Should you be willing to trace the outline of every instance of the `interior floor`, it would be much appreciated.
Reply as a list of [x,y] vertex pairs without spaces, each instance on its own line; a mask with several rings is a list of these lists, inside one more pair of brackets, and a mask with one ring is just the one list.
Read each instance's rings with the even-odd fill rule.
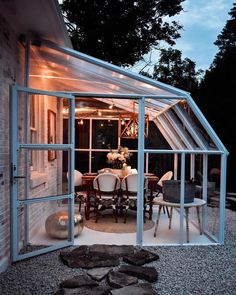
[[[174,210],[171,229],[169,229],[168,225],[169,220],[167,215],[163,211],[161,214],[156,237],[154,237],[154,231],[155,225],[150,229],[143,232],[143,245],[155,246],[156,245],[179,245],[179,224],[180,216],[178,211]],[[89,228],[85,225],[82,232],[79,236],[75,238],[74,243],[76,245],[108,244],[124,245],[136,245],[136,233],[110,233],[93,230]],[[199,229],[191,222],[189,222],[189,230],[190,238],[189,245],[205,245],[214,244],[205,234],[199,235]],[[49,245],[61,243],[64,240],[53,239],[48,236],[46,232],[44,226],[38,231],[37,235],[32,238],[30,242],[33,245]],[[153,220],[155,223],[157,216],[157,208],[154,207]],[[184,243],[186,243],[186,235],[185,218],[184,221],[184,237],[185,239]],[[116,224],[114,221],[114,227]]]

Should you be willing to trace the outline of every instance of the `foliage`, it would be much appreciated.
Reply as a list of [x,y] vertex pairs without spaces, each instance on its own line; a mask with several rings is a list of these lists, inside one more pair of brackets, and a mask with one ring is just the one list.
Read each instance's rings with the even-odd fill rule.
[[125,164],[126,166],[126,162],[132,155],[127,147],[124,147],[120,146],[117,152],[112,151],[112,149],[110,149],[110,151],[107,155],[107,162],[112,165],[112,167],[116,169],[120,169],[124,167]]
[[233,4],[233,7],[229,13],[230,17],[222,31],[219,35],[215,43],[219,47],[219,51],[215,57],[210,69],[206,72],[205,76],[200,86],[200,95],[199,104],[206,114],[207,117],[219,136],[230,152],[228,159],[228,188],[236,189],[234,177],[236,154],[235,148],[236,144],[236,137],[233,135],[236,133],[235,114],[235,110],[233,106],[235,97],[235,93],[236,77],[235,73],[236,57],[236,4]]
[[167,49],[160,49],[160,57],[154,68],[153,75],[144,72],[140,72],[144,75],[152,78],[157,80],[185,90],[189,92],[194,96],[196,94],[199,84],[199,79],[203,71],[201,70],[196,71],[195,66],[195,62],[188,58],[182,59],[182,55],[181,51],[176,49],[169,48]]
[[63,12],[66,18],[69,33],[71,37],[74,48],[80,51],[115,64],[124,66],[131,65],[140,60],[143,55],[149,52],[152,46],[157,46],[160,40],[164,41],[171,45],[175,44],[174,40],[181,36],[178,32],[182,27],[176,22],[172,20],[168,22],[164,20],[167,17],[172,17],[182,11],[181,3],[185,0],[95,0],[91,1],[85,0],[65,0],[61,6]]
[[213,43],[219,47],[219,51],[216,56],[213,63],[213,67],[217,65],[220,59],[227,57],[227,55],[233,53],[231,54],[235,55],[236,47],[236,2],[235,4],[234,2],[233,7],[229,13],[231,17],[227,22],[221,33],[219,34],[215,43]]

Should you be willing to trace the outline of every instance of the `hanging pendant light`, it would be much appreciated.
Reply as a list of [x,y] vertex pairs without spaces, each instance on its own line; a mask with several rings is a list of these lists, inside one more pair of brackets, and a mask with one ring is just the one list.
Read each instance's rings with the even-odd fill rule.
[[[133,112],[131,113],[119,115],[119,137],[122,138],[127,138],[134,139],[138,138],[138,115],[139,114],[135,113],[134,103],[133,106]],[[145,115],[145,137],[149,136],[148,135],[148,122],[149,120],[148,115]]]

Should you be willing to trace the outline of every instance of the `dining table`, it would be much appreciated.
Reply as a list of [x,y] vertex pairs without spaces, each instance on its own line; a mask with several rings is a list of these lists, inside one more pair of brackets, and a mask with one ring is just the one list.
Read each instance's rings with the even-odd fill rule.
[[[90,200],[93,195],[94,197],[93,181],[98,174],[99,173],[85,173],[82,177],[82,181],[84,186],[85,186],[87,194],[85,202],[86,202],[85,211],[85,215],[86,221],[90,219],[91,206]],[[158,180],[159,182],[159,177],[154,174],[150,173],[146,173],[143,175],[147,178],[148,182],[148,187],[147,202],[149,206],[149,210],[144,211],[149,214],[149,220],[152,220],[153,208],[153,200],[155,196],[154,193],[156,191]],[[119,176],[119,177],[121,181],[126,176]]]

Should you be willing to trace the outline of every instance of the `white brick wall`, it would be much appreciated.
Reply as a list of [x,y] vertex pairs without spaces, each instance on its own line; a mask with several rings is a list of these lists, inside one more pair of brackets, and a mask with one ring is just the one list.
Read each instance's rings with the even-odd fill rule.
[[[24,56],[24,48],[18,41],[18,37],[0,12],[0,272],[4,271],[7,266],[10,262],[10,171],[9,136],[9,86],[15,83],[23,86]],[[44,152],[44,157],[43,162],[44,168],[43,177],[46,181],[31,189],[30,194],[32,198],[41,196],[59,194],[61,193],[62,167],[61,159],[58,157],[55,161],[48,162],[47,152]],[[30,238],[37,233],[40,227],[44,226],[45,218],[56,210],[56,202],[49,202],[44,204],[40,203],[29,207],[30,217],[30,227],[29,234]],[[62,135],[62,118],[61,105],[57,103],[55,98],[48,99],[44,97],[44,109],[41,115],[41,119],[44,123],[42,129],[44,142],[47,143],[47,110],[50,109],[57,113],[57,134]],[[24,211],[22,211],[19,220],[21,225],[20,238],[22,243],[24,239]],[[24,196],[24,181],[20,181],[21,185],[22,196]],[[19,162],[24,164],[24,161]]]
[[6,265],[6,259],[9,263],[10,255],[10,179],[9,146],[9,86],[16,82],[20,83],[20,76],[18,72],[19,66],[21,62],[20,57],[20,53],[21,47],[18,43],[18,39],[14,32],[4,18],[0,14],[0,271],[3,271]]

